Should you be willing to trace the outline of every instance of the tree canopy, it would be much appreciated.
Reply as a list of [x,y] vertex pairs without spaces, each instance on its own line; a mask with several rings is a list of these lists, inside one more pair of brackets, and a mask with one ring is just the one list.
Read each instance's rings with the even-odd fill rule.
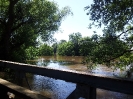
[[81,33],[77,32],[78,33],[71,33],[69,36],[69,41],[61,40],[60,41],[58,44],[57,49],[57,51],[59,55],[63,55],[64,57],[64,55],[69,56],[86,56],[91,55],[93,50],[94,50],[93,48],[95,47],[96,43],[93,39],[93,35],[92,37],[82,37]]
[[125,29],[125,25],[128,25],[132,23],[133,14],[132,14],[133,9],[133,5],[132,0],[93,0],[93,4],[90,5],[92,6],[86,6],[85,9],[88,9],[88,13],[86,14],[90,15],[90,20],[94,21],[91,23],[96,25],[96,22],[98,26],[101,26],[103,24],[109,29],[114,31],[111,32],[122,31]]
[[74,46],[74,50],[75,56],[79,56],[80,55],[79,52],[79,41],[82,37],[81,33],[77,32],[78,33],[73,33],[69,35],[69,41],[71,41]]
[[[51,2],[47,0],[0,0],[0,44],[0,59],[9,60],[13,60],[15,56],[21,56],[21,60],[25,60],[24,57],[25,59],[24,53],[25,55],[25,50],[31,46],[36,46],[37,42],[37,37],[39,37],[44,41],[46,41],[50,39],[55,31],[57,31],[64,17],[71,13],[69,7],[65,7],[62,9],[61,10],[59,9],[57,4],[53,2]],[[18,61],[16,57],[14,61]]]
[[40,46],[38,50],[38,56],[49,56],[53,55],[53,48],[47,45],[48,44],[44,44]]
[[132,57],[133,37],[132,29],[133,31],[133,4],[132,0],[93,0],[93,4],[90,5],[92,6],[87,6],[86,5],[85,10],[89,10],[88,11],[87,15],[89,15],[91,21],[92,21],[89,25],[90,29],[92,26],[99,27],[104,26],[103,32],[103,36],[99,38],[99,41],[94,51],[93,56],[87,57],[92,61],[90,62],[99,63],[104,63],[108,64],[113,63],[113,65],[117,65],[119,67],[124,67],[131,64],[133,61]]

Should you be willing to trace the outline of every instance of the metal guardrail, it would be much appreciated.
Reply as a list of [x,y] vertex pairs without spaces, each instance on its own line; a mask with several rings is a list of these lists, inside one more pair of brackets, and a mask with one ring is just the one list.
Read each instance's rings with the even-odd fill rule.
[[[81,72],[66,70],[61,70],[45,67],[39,67],[35,65],[24,64],[20,63],[6,61],[0,60],[0,67],[2,67],[14,69],[19,71],[31,73],[40,75],[50,77],[57,79],[65,80],[66,81],[70,82],[77,83],[77,87],[74,91],[70,96],[74,97],[74,94],[82,92],[83,91],[79,91],[79,89],[87,88],[88,90],[88,92],[84,94],[88,94],[88,96],[84,96],[88,99],[96,99],[96,88],[98,88],[112,91],[119,92],[127,94],[129,94],[133,95],[133,81],[132,81],[125,79],[112,78],[110,77],[101,76],[94,74],[93,75],[91,74]],[[71,98],[66,98],[69,99]],[[86,86],[88,87],[85,87]]]

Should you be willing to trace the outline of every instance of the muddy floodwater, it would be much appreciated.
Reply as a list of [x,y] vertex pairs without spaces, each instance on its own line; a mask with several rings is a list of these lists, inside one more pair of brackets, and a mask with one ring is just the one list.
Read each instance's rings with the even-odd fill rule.
[[[31,89],[40,92],[42,94],[52,98],[53,99],[66,99],[67,96],[76,88],[76,84],[74,83],[68,82],[61,80],[51,78],[38,75],[31,75],[27,77],[29,78],[28,79]],[[86,72],[90,72],[85,65],[81,64],[83,57],[74,57],[62,56],[64,57],[58,56],[46,56],[44,57],[40,57],[36,60],[33,60],[27,61],[31,64],[36,64],[38,66],[43,66],[60,69],[66,69],[70,70]],[[107,91],[108,90],[97,89],[97,99],[133,99],[133,96],[131,95],[124,94],[115,92]],[[105,66],[97,66],[93,71],[92,69],[91,73],[112,77],[114,77],[114,75],[120,75],[120,71],[119,70],[114,72],[113,71],[112,69],[108,68]],[[26,82],[25,85],[26,87]],[[85,98],[80,98],[83,99]]]
[[[30,86],[32,90],[38,91],[42,94],[52,98],[53,99],[66,99],[67,96],[76,88],[76,84],[74,83],[68,82],[61,80],[51,78],[38,75],[31,75],[33,76],[29,76],[28,79],[30,83]],[[35,64],[39,66],[44,66],[59,69],[66,69],[71,70],[85,72],[89,72],[90,74],[90,70],[88,70],[86,65],[81,64],[82,62],[83,57],[78,57],[80,56],[75,57],[67,56],[46,56],[44,57],[40,57],[36,60],[32,60],[28,62],[34,64]],[[124,94],[115,92],[107,91],[108,90],[97,89],[97,99],[133,99],[133,96],[131,95]],[[119,70],[114,72],[113,71],[112,69],[108,68],[105,66],[97,66],[93,71],[92,69],[91,73],[112,77],[114,77],[114,75],[120,75],[120,71]]]

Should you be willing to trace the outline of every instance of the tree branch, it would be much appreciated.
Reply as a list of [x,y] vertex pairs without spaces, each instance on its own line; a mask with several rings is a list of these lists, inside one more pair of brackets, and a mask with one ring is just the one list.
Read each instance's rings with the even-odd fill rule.
[[124,52],[120,54],[116,57],[110,59],[105,62],[109,62],[118,58],[128,52],[129,52],[133,51],[133,50],[124,50],[126,51],[122,51]]
[[133,27],[131,27],[131,28],[123,32],[119,35],[116,37],[118,38],[123,34],[131,30],[133,30]]
[[27,21],[19,23],[16,27],[15,27],[11,29],[11,32],[15,31],[17,29],[23,25],[29,22]]

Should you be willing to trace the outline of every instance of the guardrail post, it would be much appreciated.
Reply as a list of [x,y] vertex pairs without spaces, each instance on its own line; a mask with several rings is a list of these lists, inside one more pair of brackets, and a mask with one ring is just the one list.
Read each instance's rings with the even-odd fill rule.
[[82,84],[78,84],[77,83],[76,88],[66,99],[80,99],[78,98],[82,97],[86,99],[96,99],[96,88],[92,87]]
[[18,85],[22,86],[23,84],[23,79],[25,75],[25,72],[21,71],[16,71],[16,79],[18,83]]

